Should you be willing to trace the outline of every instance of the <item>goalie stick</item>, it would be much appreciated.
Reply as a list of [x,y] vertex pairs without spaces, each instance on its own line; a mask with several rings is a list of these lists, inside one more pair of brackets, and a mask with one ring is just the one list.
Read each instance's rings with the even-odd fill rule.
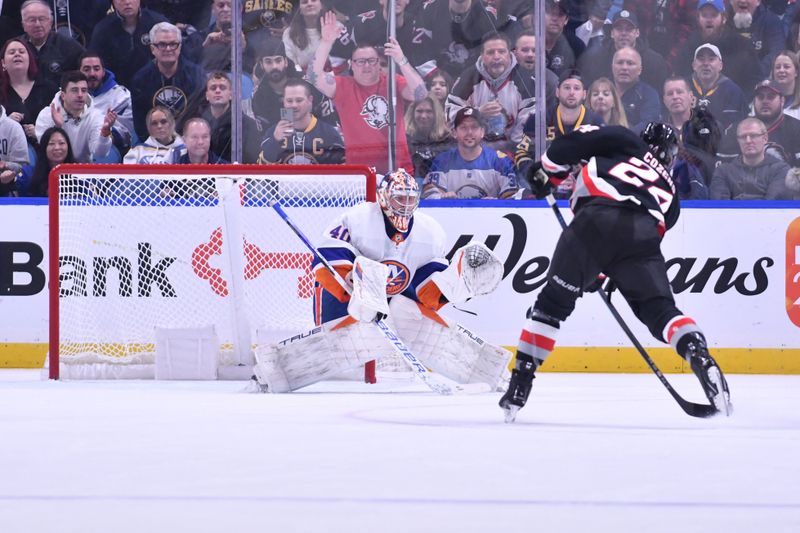
[[[431,371],[415,356],[392,329],[383,320],[377,319],[373,322],[381,331],[386,339],[404,362],[410,369],[415,377],[435,392],[443,395],[470,394],[489,392],[491,388],[487,383],[460,384]],[[350,295],[353,289],[319,252],[300,229],[283,209],[278,200],[273,198],[269,200],[269,204],[325,268]]]
[[[714,405],[693,403],[685,399],[678,394],[640,343],[610,300],[609,296],[601,287],[597,292],[617,322],[650,368],[682,409],[689,415],[694,417],[705,418],[715,415],[719,412]],[[552,209],[563,231],[567,227],[566,222],[560,210],[552,193],[546,196],[547,202]]]

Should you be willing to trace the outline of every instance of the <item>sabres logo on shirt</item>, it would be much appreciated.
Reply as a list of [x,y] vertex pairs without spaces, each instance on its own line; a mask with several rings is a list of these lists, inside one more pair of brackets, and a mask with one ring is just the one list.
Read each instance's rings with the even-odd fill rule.
[[185,93],[178,87],[169,85],[159,88],[154,95],[152,100],[153,106],[161,106],[166,107],[172,111],[173,115],[177,118],[185,112],[188,104],[188,100]]
[[391,260],[383,261],[381,262],[389,267],[389,274],[386,286],[386,291],[388,296],[393,296],[402,293],[409,284],[411,278],[409,269],[401,263]]
[[364,117],[365,122],[371,127],[375,129],[382,129],[388,125],[388,102],[384,97],[377,95],[373,95],[367,98],[359,114]]

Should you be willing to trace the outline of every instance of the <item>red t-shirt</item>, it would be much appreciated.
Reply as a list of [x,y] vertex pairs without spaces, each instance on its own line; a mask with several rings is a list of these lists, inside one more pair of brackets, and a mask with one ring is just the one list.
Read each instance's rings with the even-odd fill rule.
[[[370,86],[359,85],[351,76],[336,76],[336,90],[334,103],[341,119],[342,131],[346,148],[346,163],[351,164],[364,164],[376,168],[378,173],[385,174],[388,170],[388,123],[387,76],[382,73],[377,84]],[[397,103],[395,115],[396,125],[396,162],[398,167],[402,167],[413,174],[413,168],[408,149],[404,125],[405,104],[401,94],[408,82],[401,76],[396,76],[396,99]]]

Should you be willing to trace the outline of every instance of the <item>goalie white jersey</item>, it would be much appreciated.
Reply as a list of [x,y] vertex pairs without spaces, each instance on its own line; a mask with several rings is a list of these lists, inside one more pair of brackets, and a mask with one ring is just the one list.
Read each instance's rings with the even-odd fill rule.
[[[351,270],[353,262],[358,255],[386,264],[390,271],[386,289],[388,298],[400,294],[438,309],[439,290],[435,290],[435,302],[424,302],[420,294],[433,274],[447,268],[445,233],[440,224],[431,217],[416,210],[407,232],[399,232],[388,222],[377,203],[362,203],[348,210],[338,217],[325,231],[318,247],[320,254],[343,275]],[[313,267],[318,280],[328,290],[338,288],[325,281],[327,271],[315,260]]]

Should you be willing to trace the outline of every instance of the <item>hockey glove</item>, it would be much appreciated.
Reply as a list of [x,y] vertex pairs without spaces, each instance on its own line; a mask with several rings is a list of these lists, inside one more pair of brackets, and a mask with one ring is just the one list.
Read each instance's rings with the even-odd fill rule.
[[599,290],[603,290],[609,298],[611,294],[616,288],[616,286],[611,278],[608,277],[601,273],[597,277],[590,285],[585,288],[584,292],[591,293],[596,292]]
[[600,289],[601,289],[603,285],[608,278],[604,274],[600,273],[594,281],[584,289],[584,292],[591,293],[595,292]]
[[550,194],[553,188],[550,182],[548,174],[543,169],[540,161],[537,161],[529,166],[526,173],[526,180],[531,191],[536,199],[543,199],[549,194]]
[[482,243],[477,241],[470,241],[469,243],[455,252],[450,264],[445,270],[434,273],[431,278],[446,299],[452,303],[462,303],[473,297],[488,294],[495,290],[502,279],[503,273],[503,265],[494,253]]

